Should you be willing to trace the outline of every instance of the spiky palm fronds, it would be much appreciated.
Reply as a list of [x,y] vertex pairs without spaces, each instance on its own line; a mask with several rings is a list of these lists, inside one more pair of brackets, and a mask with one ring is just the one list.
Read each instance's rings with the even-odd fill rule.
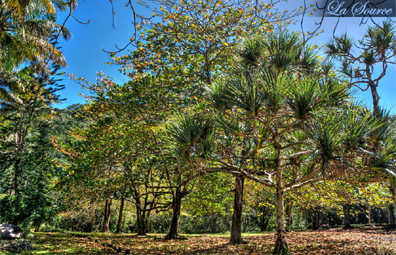
[[199,116],[194,116],[189,112],[184,113],[179,113],[174,116],[166,125],[166,132],[170,143],[175,151],[179,153],[178,157],[186,159],[190,162],[192,158],[199,157],[206,157],[209,153],[212,147],[213,129],[213,125],[212,121],[203,118]]

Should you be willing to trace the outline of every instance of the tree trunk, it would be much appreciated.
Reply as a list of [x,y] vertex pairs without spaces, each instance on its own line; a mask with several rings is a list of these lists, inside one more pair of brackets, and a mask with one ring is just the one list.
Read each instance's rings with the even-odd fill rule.
[[177,186],[175,195],[172,206],[173,211],[173,215],[169,232],[166,237],[166,238],[171,239],[176,239],[178,236],[178,227],[181,210],[181,203],[183,196],[183,194],[181,190],[181,187],[178,187]]
[[372,224],[371,209],[371,205],[368,205],[368,224],[371,225]]
[[375,84],[371,82],[369,85],[370,85],[371,92],[372,96],[373,103],[374,113],[379,111],[379,100],[380,98],[377,92],[377,90]]
[[389,222],[391,229],[395,229],[395,209],[394,204],[389,204],[388,208],[389,216]]
[[103,232],[107,232],[109,231],[109,227],[111,215],[111,212],[112,198],[108,199],[107,198],[105,205],[105,213],[103,222],[102,231]]
[[146,235],[146,229],[145,210],[141,210],[139,206],[137,204],[137,227],[138,231],[137,235],[142,236]]
[[270,213],[264,208],[261,215],[260,220],[260,231],[262,232],[267,230],[268,228],[268,224],[270,219],[271,213]]
[[349,204],[345,204],[343,205],[344,221],[344,228],[347,229],[351,228],[350,219],[350,206]]
[[95,213],[95,208],[94,205],[91,211],[91,221],[90,232],[93,232],[94,231],[95,223],[95,216],[96,218]]
[[124,206],[124,202],[125,198],[123,196],[121,199],[121,203],[119,212],[119,216],[118,221],[116,233],[121,233],[122,227],[122,218]]
[[392,229],[396,229],[395,217],[395,213],[396,195],[396,181],[393,177],[390,181],[390,188],[389,188],[391,192],[393,200],[393,204],[390,204],[389,207],[389,216],[390,226]]
[[213,217],[210,217],[211,225],[210,223],[211,231],[212,233],[216,233],[217,229],[217,213],[215,213],[211,216]]
[[36,223],[35,221],[35,228],[34,232],[39,232],[41,224],[38,220]]
[[243,240],[241,235],[242,231],[242,210],[243,206],[242,203],[243,199],[244,177],[242,176],[237,176],[235,180],[235,189],[234,208],[231,231],[230,243],[233,244],[245,243],[245,241]]
[[228,214],[229,216],[228,212],[229,214],[229,204],[226,204],[225,213],[224,217],[222,217],[224,226],[225,226],[225,231],[229,231],[230,229],[230,220]]
[[276,199],[277,219],[276,234],[276,238],[275,247],[273,253],[273,254],[280,255],[285,255],[290,254],[289,251],[288,245],[286,239],[286,232],[284,224],[284,215],[283,194],[283,190],[281,187],[281,181],[282,175],[278,176],[278,172],[277,174],[277,178]]
[[292,223],[292,216],[293,206],[294,204],[292,200],[288,202],[286,206],[286,231],[289,231],[290,229],[290,227]]

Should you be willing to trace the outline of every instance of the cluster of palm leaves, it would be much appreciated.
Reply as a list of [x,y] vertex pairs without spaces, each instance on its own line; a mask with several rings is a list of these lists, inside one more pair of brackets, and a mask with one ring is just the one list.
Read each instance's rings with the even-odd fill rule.
[[[242,43],[236,57],[236,63],[229,73],[221,75],[208,90],[208,100],[212,105],[213,113],[211,117],[215,125],[210,154],[202,166],[203,172],[211,169],[237,174],[277,189],[278,209],[283,211],[283,193],[323,179],[351,181],[368,181],[395,174],[394,165],[395,148],[394,143],[395,118],[385,111],[373,114],[363,103],[354,103],[349,91],[350,83],[332,74],[332,63],[319,63],[317,55],[310,47],[304,47],[298,35],[288,32],[284,32],[265,38],[259,36],[248,39]],[[174,128],[186,118],[190,120],[183,125],[190,124],[199,129],[205,125],[201,115],[191,117],[189,112],[187,117],[180,117],[171,125],[169,134],[179,149],[200,141],[190,135],[190,128]],[[284,235],[283,219],[277,222],[278,236],[275,254],[287,254],[288,250]],[[203,131],[196,130],[197,135]]]

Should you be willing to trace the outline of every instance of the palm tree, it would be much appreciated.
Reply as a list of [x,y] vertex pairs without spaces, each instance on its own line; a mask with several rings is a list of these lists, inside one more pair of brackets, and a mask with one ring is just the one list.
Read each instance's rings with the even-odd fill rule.
[[221,169],[256,181],[276,190],[277,221],[274,254],[290,254],[285,234],[284,217],[284,193],[326,178],[337,178],[358,164],[356,159],[363,154],[358,149],[367,145],[367,134],[377,127],[370,112],[364,112],[360,106],[345,106],[349,95],[349,84],[338,79],[331,78],[317,62],[314,53],[307,48],[303,52],[300,39],[294,33],[284,33],[272,37],[268,40],[258,37],[246,40],[239,51],[240,65],[230,74],[217,80],[209,90],[209,94],[218,112],[217,123],[224,135],[217,144],[220,153],[212,157],[213,165]]
[[24,61],[38,62],[42,65],[46,65],[45,62],[48,59],[59,65],[67,65],[61,52],[56,49],[54,44],[49,39],[54,37],[55,33],[59,33],[66,39],[70,39],[71,35],[67,28],[56,23],[56,9],[65,10],[66,4],[61,1],[51,1],[47,0],[37,1],[17,1],[7,1],[0,5],[0,46],[1,50],[0,57],[1,61],[0,68],[1,73],[14,71],[12,70]]
[[212,149],[213,129],[212,121],[199,115],[195,115],[193,116],[191,112],[182,113],[176,114],[173,119],[169,120],[166,125],[166,132],[169,140],[170,148],[169,153],[176,159],[176,163],[174,169],[171,173],[175,180],[173,185],[177,187],[175,189],[172,193],[173,199],[172,203],[173,215],[169,232],[166,238],[173,239],[178,238],[178,225],[181,209],[181,203],[183,198],[191,191],[190,182],[202,174],[204,173],[197,170],[195,166],[199,161],[208,157]]

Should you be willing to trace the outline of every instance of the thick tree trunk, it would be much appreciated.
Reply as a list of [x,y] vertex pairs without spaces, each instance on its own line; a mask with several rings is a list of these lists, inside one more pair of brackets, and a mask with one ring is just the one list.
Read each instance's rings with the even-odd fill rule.
[[235,189],[234,208],[231,231],[230,243],[233,244],[245,243],[245,241],[243,240],[241,235],[242,231],[242,210],[243,206],[242,204],[243,200],[244,178],[243,176],[237,176],[235,180]]
[[288,202],[286,206],[286,231],[289,231],[290,229],[290,227],[292,223],[292,216],[293,206],[294,204],[292,200]]
[[107,232],[109,231],[109,227],[111,215],[111,212],[112,198],[108,199],[107,198],[105,205],[105,211],[103,223],[102,230],[102,232]]
[[343,205],[344,221],[344,228],[347,229],[351,228],[350,219],[350,204],[345,204]]
[[116,233],[121,233],[122,227],[122,221],[123,223],[122,219],[124,206],[124,202],[125,198],[123,197],[122,196],[121,201],[119,213],[117,228]]
[[177,187],[174,199],[173,200],[172,209],[173,207],[173,215],[169,232],[166,237],[166,238],[171,239],[176,239],[178,236],[178,229],[179,221],[181,210],[181,203],[183,196],[181,189],[181,187]]
[[137,227],[138,231],[137,235],[142,236],[146,235],[146,223],[145,216],[146,213],[143,209],[142,211],[138,205],[137,207]]
[[281,187],[281,175],[277,177],[276,199],[277,219],[276,234],[276,238],[275,247],[273,253],[273,254],[280,255],[286,255],[290,254],[289,251],[288,245],[286,239],[286,232],[284,224],[284,214],[283,195],[283,191]]

